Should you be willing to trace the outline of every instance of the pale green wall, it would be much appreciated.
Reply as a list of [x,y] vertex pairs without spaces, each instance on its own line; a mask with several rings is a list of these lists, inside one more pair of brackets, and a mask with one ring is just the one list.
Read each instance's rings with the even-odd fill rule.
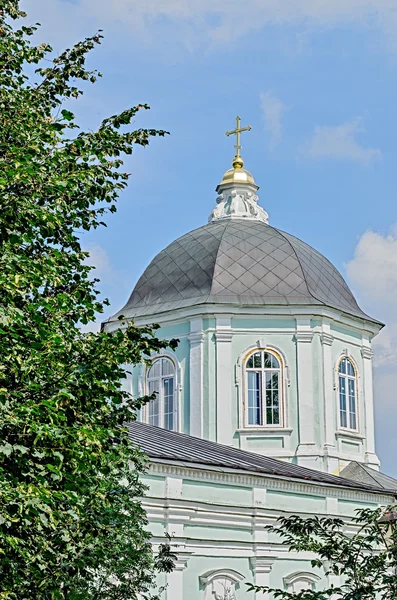
[[[265,507],[253,508],[253,487],[248,484],[238,486],[227,482],[215,483],[202,481],[197,469],[198,480],[192,477],[183,479],[181,497],[160,500],[159,494],[165,487],[165,475],[143,475],[143,480],[149,487],[146,497],[159,504],[153,515],[157,515],[150,524],[150,530],[157,540],[162,540],[166,528],[171,534],[176,527],[180,535],[173,538],[176,552],[192,553],[183,574],[184,600],[203,600],[204,591],[199,578],[209,571],[231,569],[244,576],[246,582],[255,582],[250,557],[254,556],[259,533],[252,528],[251,523],[261,515],[265,518],[260,529],[265,532],[265,523],[275,523],[275,519],[282,515],[296,514],[326,516],[326,488],[319,488],[316,494],[305,493],[304,484],[300,493],[283,490],[267,489]],[[326,582],[323,572],[312,568],[309,560],[298,553],[290,555],[280,543],[280,538],[273,532],[262,537],[265,549],[271,543],[271,550],[264,550],[263,555],[279,556],[274,563],[270,575],[270,586],[283,587],[283,578],[297,572],[315,573],[323,580],[315,585],[320,590]],[[357,508],[375,508],[378,504],[364,500],[338,498],[339,515],[348,519],[355,514]],[[254,595],[247,592],[244,580],[240,585],[237,596],[238,600],[254,600]],[[169,517],[168,523],[164,523],[164,515]],[[163,505],[164,513],[160,510]]]
[[317,514],[326,512],[326,505],[325,497],[314,496],[306,494],[295,494],[272,490],[268,490],[267,495],[267,505],[271,508],[282,510],[287,510],[293,512],[305,512],[309,513],[312,512]]
[[[297,362],[297,349],[294,334],[296,327],[295,319],[265,316],[232,317],[231,323],[234,334],[231,344],[232,362],[230,371],[232,395],[231,399],[232,415],[232,437],[229,443],[244,449],[280,457],[295,462],[295,453],[299,445]],[[261,439],[260,435],[242,435],[237,431],[244,424],[240,422],[240,407],[245,393],[243,380],[240,386],[236,385],[237,362],[249,347],[255,346],[261,338],[266,345],[276,348],[284,357],[289,376],[289,385],[285,386],[286,428],[291,428],[292,432],[284,432],[278,436],[264,432]],[[204,336],[203,341],[203,436],[210,440],[217,441],[217,399],[216,395],[217,375],[215,329],[217,320],[213,317],[203,317]],[[341,355],[347,350],[358,366],[358,409],[360,433],[365,436],[363,377],[363,360],[360,353],[361,347],[360,333],[352,328],[344,327],[331,323],[331,332],[335,337],[331,350],[332,356],[332,389],[331,393],[334,412],[334,430],[338,430],[338,408],[339,400],[336,388],[337,380],[337,362]],[[312,380],[314,399],[314,438],[319,454],[323,452],[325,440],[325,409],[323,380],[324,372],[321,336],[322,324],[321,319],[315,318],[310,321],[314,331],[312,346]],[[180,396],[180,419],[183,432],[190,433],[190,344],[188,336],[190,331],[190,320],[161,327],[157,335],[163,338],[180,337],[179,345],[175,352],[181,367],[182,378]],[[347,457],[364,460],[365,446],[361,440],[338,440],[335,435],[334,442],[338,450],[347,453]],[[133,394],[138,394],[139,369],[134,369]],[[322,468],[320,462],[317,468]]]
[[216,502],[220,502],[225,505],[229,504],[234,505],[251,505],[251,491],[248,487],[230,486],[226,486],[221,484],[209,483],[198,481],[194,481],[184,480],[183,491],[182,497],[188,499],[195,501]]

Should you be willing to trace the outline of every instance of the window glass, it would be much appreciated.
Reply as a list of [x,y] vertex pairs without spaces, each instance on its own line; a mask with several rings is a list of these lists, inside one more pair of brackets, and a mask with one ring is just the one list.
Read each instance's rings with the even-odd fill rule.
[[148,378],[155,378],[160,377],[160,370],[161,364],[159,360],[158,360],[154,362],[152,366],[149,370],[148,374]]
[[159,426],[160,424],[160,412],[159,399],[158,397],[154,400],[150,401],[149,406],[148,404],[149,410],[149,418],[148,420],[151,425]]
[[174,430],[176,425],[175,383],[175,368],[173,362],[167,358],[162,358],[154,361],[147,374],[147,392],[150,396],[153,392],[157,392],[157,396],[155,400],[150,401],[147,407],[147,420],[149,424],[163,427],[170,430]]
[[340,416],[340,427],[349,429],[357,430],[357,397],[356,374],[353,362],[346,357],[341,360],[339,368],[339,394]]
[[352,429],[356,429],[356,399],[355,384],[355,380],[353,379],[349,379],[348,381],[349,395],[349,408],[350,424],[350,428]]
[[350,361],[346,361],[347,365],[347,374],[351,376],[355,376],[355,373],[353,365]]
[[280,424],[279,411],[279,403],[278,386],[279,376],[278,372],[267,372],[266,375],[266,418],[267,424],[274,425]]
[[261,394],[261,372],[248,372],[248,425],[262,425],[262,417]]
[[341,427],[347,427],[347,418],[346,401],[346,397],[345,378],[341,377],[339,378],[340,394],[340,421]]
[[264,364],[265,368],[278,368],[280,367],[279,362],[276,357],[272,354],[265,352],[264,355]]
[[163,380],[164,407],[164,427],[169,430],[174,430],[174,378],[170,377]]
[[275,355],[270,352],[260,351],[250,356],[247,360],[246,365],[247,371],[246,375],[247,379],[247,383],[246,424],[251,425],[280,426],[282,423],[280,386],[281,376],[281,366],[279,361]]
[[168,376],[173,375],[174,371],[174,366],[172,362],[168,359],[163,359],[161,360],[162,372],[162,376]]

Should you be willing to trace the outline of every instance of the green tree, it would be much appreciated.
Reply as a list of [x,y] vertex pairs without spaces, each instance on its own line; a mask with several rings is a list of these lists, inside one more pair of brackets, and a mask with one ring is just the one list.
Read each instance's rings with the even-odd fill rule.
[[342,584],[324,589],[306,590],[298,593],[288,592],[282,589],[256,586],[250,584],[248,588],[265,594],[270,593],[274,598],[282,600],[327,600],[334,598],[341,600],[397,600],[397,514],[392,507],[384,509],[368,509],[358,510],[347,530],[347,522],[338,518],[321,518],[317,517],[305,518],[295,515],[280,518],[276,526],[268,529],[280,536],[283,542],[289,546],[290,551],[312,552],[315,557],[311,562],[313,568],[321,568],[326,575],[335,575],[339,577]]
[[149,598],[157,568],[169,568],[171,563],[153,555],[146,528],[146,517],[139,500],[144,491],[139,477],[145,466],[145,457],[129,443],[124,423],[135,419],[137,410],[148,398],[135,400],[120,387],[124,372],[120,365],[139,363],[168,344],[156,338],[154,329],[126,326],[114,333],[82,333],[78,325],[93,322],[106,303],[99,300],[97,285],[79,241],[80,234],[102,225],[105,212],[114,212],[119,193],[127,186],[128,176],[122,169],[122,155],[131,154],[134,145],[146,146],[152,137],[166,132],[131,128],[132,120],[145,105],[136,106],[103,121],[96,131],[81,132],[70,109],[70,101],[81,96],[80,82],[94,82],[100,74],[86,69],[86,54],[101,42],[101,33],[88,38],[54,58],[50,45],[33,45],[32,38],[37,26],[25,26],[18,0],[0,0],[0,438],[0,599],[122,599]]

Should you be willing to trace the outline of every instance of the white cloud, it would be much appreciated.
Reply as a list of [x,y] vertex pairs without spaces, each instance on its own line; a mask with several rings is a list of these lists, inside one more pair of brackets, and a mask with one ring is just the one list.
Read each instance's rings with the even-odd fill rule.
[[372,231],[368,231],[362,235],[355,249],[354,257],[346,266],[347,274],[352,282],[369,301],[395,307],[397,306],[397,227],[393,227],[390,233],[384,236],[378,233]]
[[101,281],[105,280],[112,279],[113,275],[113,272],[109,257],[106,251],[98,244],[89,244],[85,247],[85,251],[90,253],[86,260],[86,264],[96,268],[92,272],[94,277],[100,279]]
[[265,126],[265,132],[269,134],[269,149],[272,150],[281,142],[282,136],[282,118],[284,114],[288,109],[288,108],[283,102],[270,92],[262,92],[260,96],[262,112]]
[[363,146],[357,139],[358,134],[366,131],[363,127],[361,118],[357,118],[341,125],[335,126],[317,126],[311,138],[304,143],[299,149],[299,154],[305,157],[315,159],[347,160],[357,162],[363,165],[367,165],[373,161],[381,159],[382,155],[380,149]]
[[42,15],[42,21],[57,21],[60,28],[56,32],[63,31],[67,22],[73,31],[83,19],[92,27],[102,26],[107,28],[114,21],[133,28],[134,34],[146,39],[156,40],[156,36],[149,34],[154,27],[177,27],[178,35],[175,39],[186,38],[200,45],[204,42],[221,43],[230,42],[254,30],[258,30],[267,25],[278,25],[295,26],[313,29],[351,25],[355,28],[374,28],[383,30],[392,45],[396,47],[395,36],[397,28],[397,6],[395,0],[246,0],[192,0],[81,0],[77,3],[54,0],[23,0],[23,5],[34,15]]
[[369,311],[385,321],[387,325],[374,340],[375,364],[379,366],[397,364],[397,226],[394,226],[386,236],[372,231],[368,231],[362,235],[356,247],[353,259],[346,266],[347,275],[358,293],[362,301]]
[[85,260],[86,264],[96,268],[91,273],[92,278],[98,278],[103,284],[110,284],[114,283],[117,277],[114,268],[113,268],[109,257],[106,251],[98,244],[88,244],[84,251],[89,252],[89,257]]
[[362,235],[356,247],[353,259],[346,266],[347,275],[358,293],[362,301],[372,313],[385,321],[387,325],[374,340],[375,360],[377,365],[397,364],[397,226],[393,226],[389,234],[383,235],[372,231],[368,231]]
[[345,267],[350,281],[357,294],[363,309],[373,316],[385,322],[387,326],[373,339],[374,359],[374,392],[378,455],[382,456],[382,470],[397,477],[396,467],[394,458],[397,451],[397,440],[394,427],[397,417],[397,224],[385,235],[371,231],[364,233],[358,241],[353,258]]
[[392,476],[397,477],[396,463],[395,459],[397,452],[397,437],[395,434],[395,425],[397,417],[397,372],[395,368],[376,367],[375,371],[374,386],[375,416],[376,434],[376,450],[382,461],[381,470],[386,473]]

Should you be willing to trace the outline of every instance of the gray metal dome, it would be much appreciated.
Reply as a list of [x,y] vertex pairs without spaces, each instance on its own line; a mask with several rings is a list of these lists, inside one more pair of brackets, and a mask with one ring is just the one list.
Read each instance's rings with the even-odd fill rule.
[[134,317],[152,315],[184,307],[213,303],[240,306],[322,305],[334,308],[359,318],[376,322],[362,311],[340,273],[325,257],[308,245],[295,237],[257,220],[227,219],[207,224],[177,239],[155,257],[139,279],[126,305],[116,316]]

